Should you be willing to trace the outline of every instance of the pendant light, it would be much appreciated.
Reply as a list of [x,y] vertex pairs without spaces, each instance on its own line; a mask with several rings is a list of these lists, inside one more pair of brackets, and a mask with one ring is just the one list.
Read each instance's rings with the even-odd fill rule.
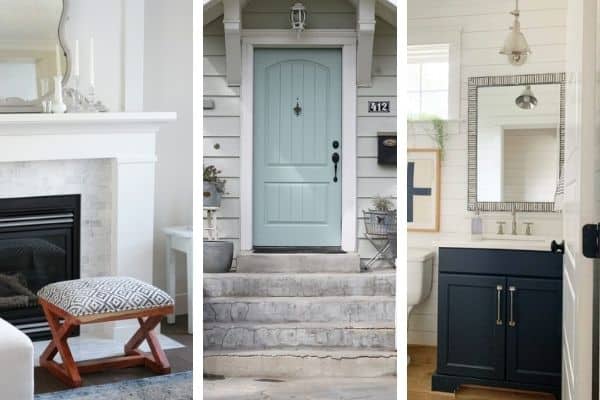
[[537,98],[533,93],[530,85],[527,85],[522,94],[518,96],[515,100],[516,105],[521,109],[530,110],[536,107],[538,102]]
[[532,53],[525,38],[520,28],[518,0],[516,0],[516,5],[515,9],[509,13],[515,17],[513,25],[510,29],[510,32],[505,40],[503,48],[500,50],[500,54],[507,55],[509,62],[513,65],[522,65],[526,62],[528,54]]

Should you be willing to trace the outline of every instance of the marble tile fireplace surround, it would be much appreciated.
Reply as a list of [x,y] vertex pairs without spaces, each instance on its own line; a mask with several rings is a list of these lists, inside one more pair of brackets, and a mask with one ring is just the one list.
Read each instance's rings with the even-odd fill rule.
[[[0,115],[0,198],[8,198],[81,194],[81,255],[80,272],[82,277],[114,275],[134,277],[151,283],[153,275],[154,191],[156,154],[155,149],[155,137],[161,126],[176,118],[175,113],[103,113],[99,114],[22,114]],[[80,335],[110,338],[119,338],[129,335],[136,327],[129,321],[112,324],[88,325]]]

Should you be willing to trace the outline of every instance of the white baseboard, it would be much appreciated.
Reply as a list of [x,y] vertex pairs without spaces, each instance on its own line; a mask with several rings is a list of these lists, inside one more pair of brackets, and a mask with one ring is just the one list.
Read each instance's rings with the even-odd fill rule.
[[187,300],[187,293],[177,293],[175,297],[175,314],[177,315],[181,315],[188,314],[187,305],[188,305]]

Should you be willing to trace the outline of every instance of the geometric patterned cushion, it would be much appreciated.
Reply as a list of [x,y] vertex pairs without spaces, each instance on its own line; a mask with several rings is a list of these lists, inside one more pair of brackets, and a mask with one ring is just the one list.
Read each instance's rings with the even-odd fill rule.
[[98,277],[58,282],[50,284],[40,289],[37,295],[41,298],[74,316],[82,316],[152,308],[174,305],[174,300],[164,291],[152,285],[133,278],[123,277]]

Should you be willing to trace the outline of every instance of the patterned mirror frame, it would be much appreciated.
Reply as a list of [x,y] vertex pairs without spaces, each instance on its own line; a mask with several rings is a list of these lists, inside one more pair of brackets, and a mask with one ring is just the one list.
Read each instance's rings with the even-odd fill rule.
[[504,201],[506,202],[477,201],[477,141],[478,119],[477,105],[478,101],[478,88],[485,87],[518,86],[528,85],[555,84],[560,84],[559,146],[559,181],[557,182],[556,195],[562,194],[564,189],[564,176],[563,172],[564,164],[565,111],[565,97],[566,73],[552,73],[517,75],[497,76],[470,77],[468,81],[468,211],[509,211],[514,210],[528,212],[555,212],[555,202]]

